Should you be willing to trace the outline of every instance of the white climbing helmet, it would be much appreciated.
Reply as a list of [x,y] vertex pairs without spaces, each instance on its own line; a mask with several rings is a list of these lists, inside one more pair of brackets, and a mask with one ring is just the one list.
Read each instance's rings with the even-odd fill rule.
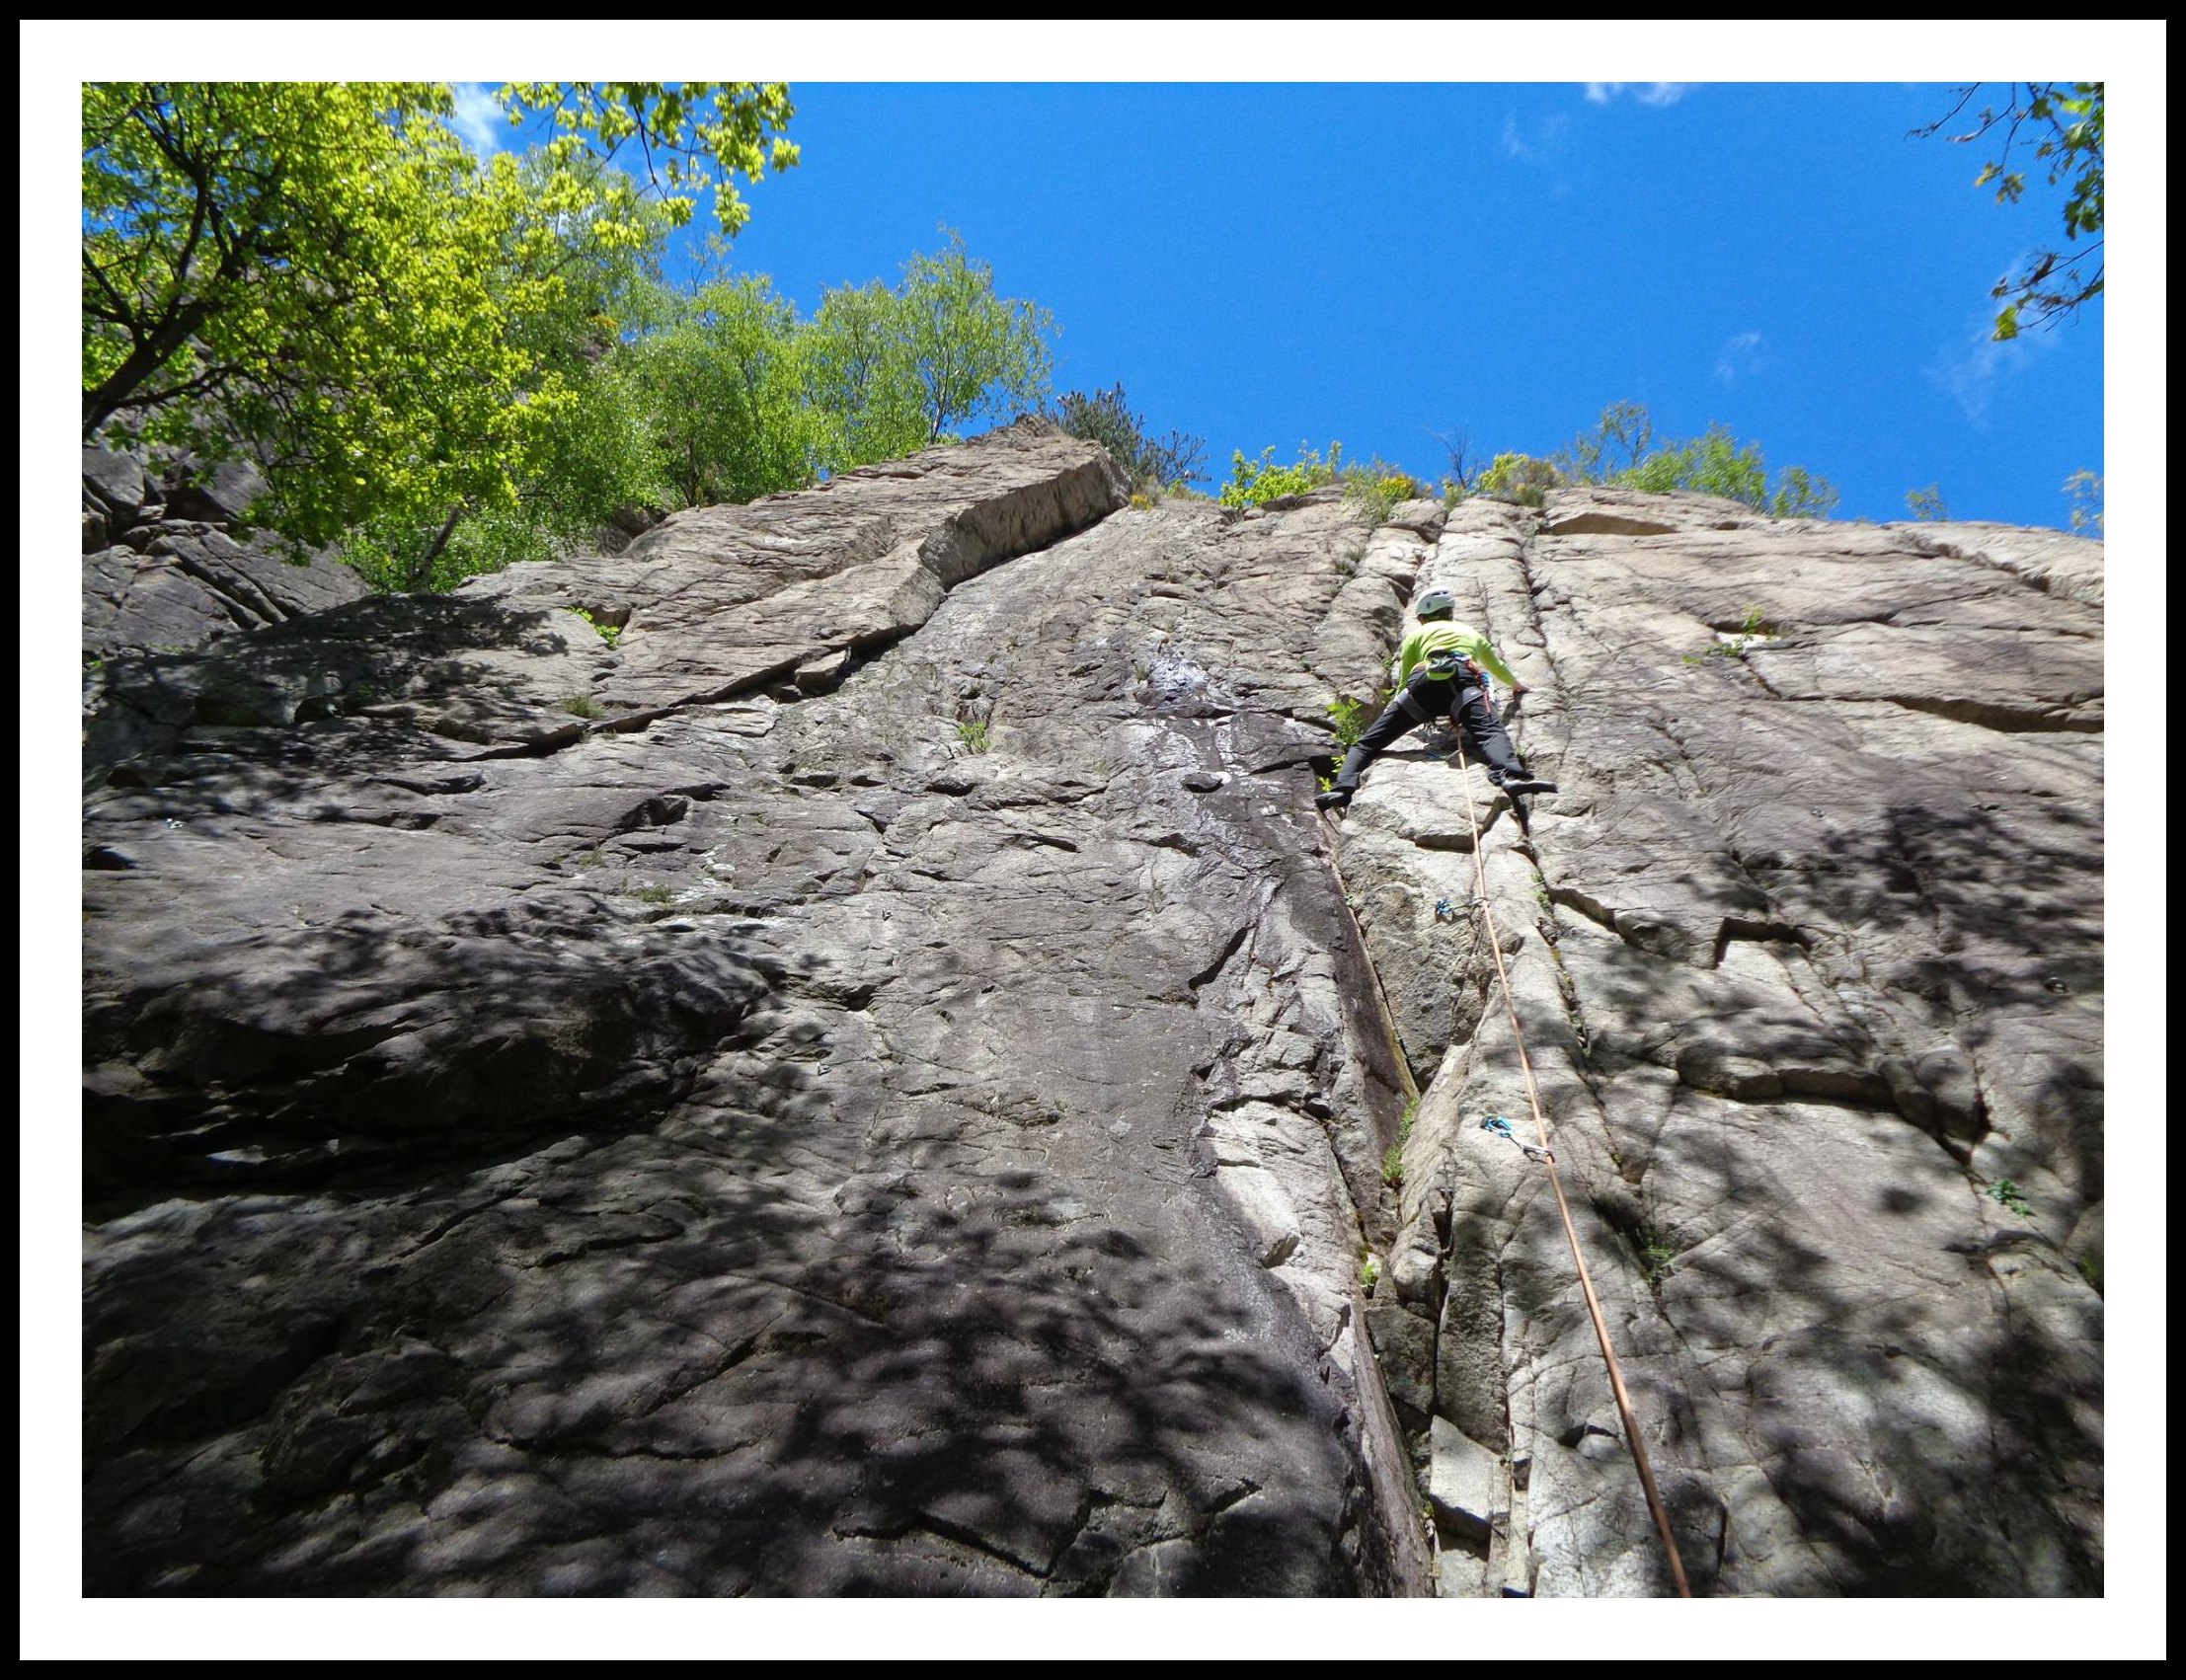
[[1415,616],[1421,620],[1452,612],[1455,605],[1454,595],[1447,589],[1437,588],[1430,590],[1418,598],[1414,605]]

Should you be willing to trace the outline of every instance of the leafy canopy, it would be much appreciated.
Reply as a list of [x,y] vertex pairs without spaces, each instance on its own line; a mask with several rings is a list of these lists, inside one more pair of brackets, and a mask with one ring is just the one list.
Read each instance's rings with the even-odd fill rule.
[[[1946,136],[1954,144],[1995,143],[1998,150],[1975,178],[1975,187],[1994,185],[1997,203],[2017,203],[2027,191],[2027,170],[2011,167],[2030,145],[2034,168],[2050,187],[2067,189],[2062,210],[2069,250],[2037,251],[1993,285],[1991,296],[2005,302],[1994,320],[1993,339],[2015,339],[2023,325],[2051,326],[2071,316],[2104,290],[2101,232],[2104,224],[2104,85],[2098,81],[2061,84],[2008,83],[2002,109],[1985,105],[1966,131]],[[1929,137],[1959,122],[1985,83],[1960,88],[1952,111],[1936,122],[1913,131],[1914,137]]]
[[[248,450],[265,462],[271,493],[263,516],[292,535],[321,542],[351,527],[436,532],[435,553],[462,520],[513,516],[547,464],[570,457],[588,362],[617,333],[610,310],[671,227],[708,191],[725,226],[742,224],[733,178],[795,163],[795,147],[769,136],[791,116],[786,88],[753,84],[512,84],[502,91],[512,119],[553,109],[559,135],[532,158],[476,159],[448,127],[453,95],[440,83],[104,83],[84,88],[84,435],[179,443],[215,457]],[[604,164],[629,146],[644,155],[648,185]]]
[[[750,211],[734,186],[738,175],[755,181],[769,168],[778,173],[799,163],[799,148],[780,133],[795,115],[785,84],[728,83],[507,83],[499,94],[513,125],[535,113],[551,112],[559,136],[544,150],[554,165],[567,166],[587,155],[628,166],[634,152],[672,226],[688,224],[696,202],[710,191],[719,228],[732,237],[747,223]],[[601,231],[634,244],[643,242],[644,229],[627,225]]]
[[1048,342],[1055,330],[1051,313],[1028,300],[1006,299],[995,295],[991,266],[968,257],[961,234],[945,229],[946,243],[940,254],[912,256],[895,299],[894,340],[914,383],[929,443],[944,440],[954,428],[974,419],[1037,407],[1047,395],[1053,360]]
[[954,358],[961,379],[955,397],[938,411],[945,428],[980,413],[1004,411],[1045,388],[1012,372],[1046,366],[1045,311],[1007,309],[1012,330],[1031,338],[984,361],[988,382],[978,386],[976,342],[998,301],[986,265],[961,260],[971,283],[940,290],[920,284],[942,260],[914,256],[897,287],[878,281],[828,291],[814,319],[804,320],[764,275],[733,273],[717,238],[685,287],[640,274],[613,299],[615,337],[597,339],[591,299],[570,302],[560,329],[579,338],[566,379],[577,395],[548,427],[508,509],[473,506],[449,534],[415,514],[352,536],[348,550],[374,580],[388,588],[441,588],[513,560],[538,558],[639,512],[737,501],[808,485],[823,474],[911,453],[933,440],[932,386],[921,372],[921,342]]
[[832,459],[836,426],[810,397],[813,337],[763,275],[712,280],[676,302],[667,325],[626,346],[617,356],[634,380],[671,505],[745,501],[772,492],[804,486]]

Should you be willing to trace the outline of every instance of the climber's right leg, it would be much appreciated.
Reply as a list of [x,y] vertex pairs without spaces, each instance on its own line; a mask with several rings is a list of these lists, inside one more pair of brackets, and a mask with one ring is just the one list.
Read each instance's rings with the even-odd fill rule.
[[1363,773],[1371,762],[1403,735],[1440,715],[1409,687],[1400,691],[1347,754],[1330,790],[1317,796],[1316,804],[1323,809],[1341,809],[1348,804],[1356,793]]

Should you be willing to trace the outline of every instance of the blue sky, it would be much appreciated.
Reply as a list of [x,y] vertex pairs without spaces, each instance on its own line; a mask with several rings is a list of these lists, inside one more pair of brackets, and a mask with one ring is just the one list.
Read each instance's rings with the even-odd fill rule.
[[1715,421],[1840,486],[1844,517],[1905,518],[1909,489],[1937,485],[1953,516],[2057,525],[2067,521],[2066,476],[2102,467],[2103,302],[2067,327],[1993,344],[1990,284],[2060,228],[2061,190],[2006,207],[1972,186],[1981,150],[1907,135],[1951,107],[1949,85],[1728,83],[1409,85],[863,85],[796,83],[801,167],[747,189],[753,214],[734,257],[810,311],[827,286],[896,275],[905,257],[959,228],[1006,294],[1039,300],[1058,321],[1057,389],[1121,383],[1151,424],[1206,436],[1210,460],[1339,441],[1433,477],[1445,469],[1440,433],[1465,432],[1477,449],[1554,450],[1620,398],[1647,404],[1664,433],[1690,434]]

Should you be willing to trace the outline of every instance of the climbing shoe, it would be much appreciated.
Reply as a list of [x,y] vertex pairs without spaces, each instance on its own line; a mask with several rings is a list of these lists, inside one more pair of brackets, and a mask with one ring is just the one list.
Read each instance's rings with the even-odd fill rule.
[[1552,794],[1559,791],[1558,784],[1526,776],[1511,776],[1501,780],[1498,785],[1506,794],[1519,795]]
[[1323,810],[1341,810],[1350,803],[1354,796],[1354,791],[1339,787],[1318,794],[1315,801],[1316,806]]

